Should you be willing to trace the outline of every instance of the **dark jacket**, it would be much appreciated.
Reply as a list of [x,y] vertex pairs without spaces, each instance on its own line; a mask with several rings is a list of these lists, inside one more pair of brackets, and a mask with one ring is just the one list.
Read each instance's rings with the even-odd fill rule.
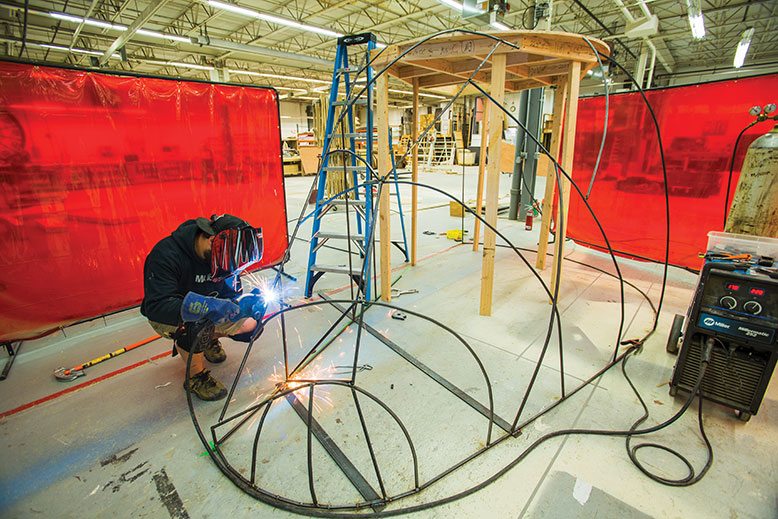
[[198,228],[194,220],[188,220],[182,224],[170,235],[157,243],[146,258],[144,266],[144,298],[141,304],[141,313],[151,321],[177,326],[181,324],[180,309],[186,294],[191,291],[204,295],[234,298],[238,293],[230,288],[224,281],[218,282],[211,281],[210,264],[197,256],[194,249],[195,238]]

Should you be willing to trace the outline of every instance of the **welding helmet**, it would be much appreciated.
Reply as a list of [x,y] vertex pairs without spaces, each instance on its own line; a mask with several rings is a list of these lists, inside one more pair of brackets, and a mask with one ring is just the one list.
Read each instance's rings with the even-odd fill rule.
[[221,215],[214,215],[209,219],[199,217],[196,221],[199,228],[209,235],[214,236],[211,252],[211,276],[214,281],[220,281],[231,276],[238,274],[248,267],[259,262],[263,254],[263,242],[262,229],[253,227],[245,221],[232,215],[225,214]]

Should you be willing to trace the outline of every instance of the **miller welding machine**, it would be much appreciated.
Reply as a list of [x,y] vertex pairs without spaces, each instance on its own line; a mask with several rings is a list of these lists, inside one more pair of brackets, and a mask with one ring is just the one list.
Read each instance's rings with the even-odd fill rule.
[[741,421],[747,421],[758,411],[778,358],[778,261],[778,239],[766,238],[711,231],[705,260],[692,303],[687,313],[683,332],[684,316],[676,315],[667,344],[667,351],[675,354],[678,350],[678,340],[682,337],[679,354],[670,384],[670,394],[675,395],[679,389],[688,393],[695,388],[701,368],[701,355],[705,347],[713,346],[708,368],[701,386],[701,393],[704,398],[734,409]]

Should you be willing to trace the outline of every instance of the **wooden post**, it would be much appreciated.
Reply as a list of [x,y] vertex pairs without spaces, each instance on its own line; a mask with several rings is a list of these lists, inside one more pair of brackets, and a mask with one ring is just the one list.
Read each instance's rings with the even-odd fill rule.
[[[562,159],[560,163],[567,174],[572,175],[573,160],[574,152],[581,65],[579,61],[572,61],[569,66],[567,88],[567,101],[565,113],[565,124],[562,148]],[[570,182],[561,176],[559,190],[562,201],[557,212],[556,235],[554,251],[554,262],[552,266],[551,287],[552,294],[557,297],[559,292],[555,289],[557,277],[561,275],[561,265],[557,266],[557,260],[563,257],[563,251],[567,228],[570,192]]]
[[[549,160],[546,176],[545,192],[542,209],[542,217],[536,263],[536,268],[544,270],[550,226],[553,210],[553,203],[556,185],[556,171],[553,163]],[[554,94],[554,100],[552,120],[552,134],[549,151],[554,158],[559,162],[561,158],[559,151],[561,135],[562,122],[564,115],[564,106],[567,82],[562,80],[558,85]]]
[[[499,188],[500,146],[502,139],[502,132],[503,114],[499,107],[504,101],[506,66],[506,54],[495,54],[492,59],[491,95],[494,100],[490,105],[490,111],[494,112],[490,117],[489,140],[489,162],[487,172],[486,221],[492,226],[496,227]],[[485,227],[481,282],[480,315],[491,315],[494,270],[496,235],[493,230]]]
[[[488,99],[484,96],[483,101],[483,111],[481,128],[481,140],[479,160],[476,200],[476,215],[482,215],[483,194],[484,180],[484,172],[486,161],[487,128],[489,123],[489,110],[487,110],[489,103]],[[473,251],[477,251],[479,247],[480,236],[480,221],[477,217],[475,220],[473,238]]]
[[[413,99],[412,122],[412,132],[411,141],[413,146],[412,151],[412,182],[418,182],[418,147],[416,143],[419,133],[418,125],[419,115],[419,82],[418,78],[413,78]],[[411,206],[412,210],[411,235],[411,265],[416,266],[417,250],[418,218],[418,190],[416,184],[411,187],[412,194]]]
[[[387,74],[381,74],[376,80],[376,94],[375,123],[377,127],[378,139],[378,172],[380,180],[388,180],[391,170],[391,163],[389,141],[388,108],[388,89]],[[379,187],[380,191],[379,207],[380,241],[381,299],[386,302],[391,302],[391,282],[390,278],[391,260],[390,213],[389,184],[384,184]]]

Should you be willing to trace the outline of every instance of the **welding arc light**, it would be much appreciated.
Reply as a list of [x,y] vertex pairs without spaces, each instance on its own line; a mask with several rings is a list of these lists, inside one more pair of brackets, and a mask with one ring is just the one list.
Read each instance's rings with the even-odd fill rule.
[[268,288],[262,291],[262,297],[266,305],[270,305],[279,301],[279,295],[276,289]]

